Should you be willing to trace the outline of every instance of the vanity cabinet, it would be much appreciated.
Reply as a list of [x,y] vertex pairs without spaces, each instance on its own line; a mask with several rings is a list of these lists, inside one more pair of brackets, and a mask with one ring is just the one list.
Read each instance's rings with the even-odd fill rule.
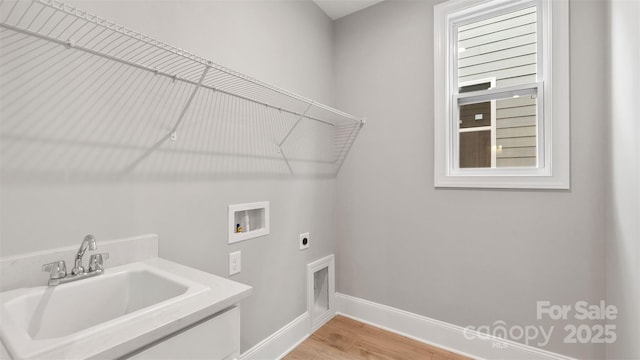
[[236,305],[166,337],[131,354],[123,359],[149,360],[170,359],[213,359],[232,360],[240,356],[240,311]]

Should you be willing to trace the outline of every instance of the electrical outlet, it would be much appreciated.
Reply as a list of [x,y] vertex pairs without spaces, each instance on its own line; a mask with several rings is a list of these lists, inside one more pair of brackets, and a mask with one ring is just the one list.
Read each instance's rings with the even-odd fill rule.
[[300,250],[303,250],[309,248],[310,244],[310,236],[308,232],[307,232],[299,235],[299,246]]
[[234,275],[241,272],[241,251],[235,251],[237,252],[230,253],[229,256],[229,276]]

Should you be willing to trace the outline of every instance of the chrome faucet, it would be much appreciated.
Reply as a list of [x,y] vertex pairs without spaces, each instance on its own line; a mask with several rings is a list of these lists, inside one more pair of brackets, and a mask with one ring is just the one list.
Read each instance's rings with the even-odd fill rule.
[[109,253],[95,254],[91,255],[87,271],[82,265],[82,259],[87,249],[90,250],[97,250],[96,240],[93,235],[86,235],[81,244],[74,258],[75,261],[74,266],[70,273],[66,273],[66,263],[62,260],[43,265],[42,270],[50,273],[50,277],[48,283],[49,286],[53,286],[103,274],[104,272],[103,261],[109,258]]
[[70,274],[74,275],[78,275],[83,273],[86,271],[82,265],[82,259],[87,249],[92,250],[97,250],[96,240],[94,236],[89,234],[85,236],[75,257],[75,263]]

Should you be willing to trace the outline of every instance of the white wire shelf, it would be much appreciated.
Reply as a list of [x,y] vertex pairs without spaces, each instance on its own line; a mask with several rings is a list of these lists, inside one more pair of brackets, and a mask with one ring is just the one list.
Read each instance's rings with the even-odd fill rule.
[[3,172],[38,172],[64,162],[65,172],[144,172],[148,173],[179,172],[254,174],[263,173],[305,175],[334,175],[338,173],[365,120],[247,76],[103,18],[54,0],[12,1],[0,0],[0,67],[2,118],[1,134],[3,157]]

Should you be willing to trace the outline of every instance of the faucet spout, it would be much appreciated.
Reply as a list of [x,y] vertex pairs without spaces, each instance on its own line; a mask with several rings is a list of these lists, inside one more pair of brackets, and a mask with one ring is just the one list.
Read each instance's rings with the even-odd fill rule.
[[65,262],[61,260],[51,263],[43,265],[42,270],[50,273],[48,284],[50,286],[55,286],[88,278],[104,274],[104,260],[109,258],[109,253],[93,254],[90,258],[87,271],[82,265],[82,258],[87,250],[97,250],[96,240],[93,235],[86,235],[83,240],[77,252],[74,257],[74,266],[70,273],[67,274]]
[[85,236],[75,257],[75,263],[72,272],[73,275],[77,275],[83,273],[84,269],[82,265],[82,259],[87,249],[92,250],[97,250],[96,240],[94,236],[89,234]]

